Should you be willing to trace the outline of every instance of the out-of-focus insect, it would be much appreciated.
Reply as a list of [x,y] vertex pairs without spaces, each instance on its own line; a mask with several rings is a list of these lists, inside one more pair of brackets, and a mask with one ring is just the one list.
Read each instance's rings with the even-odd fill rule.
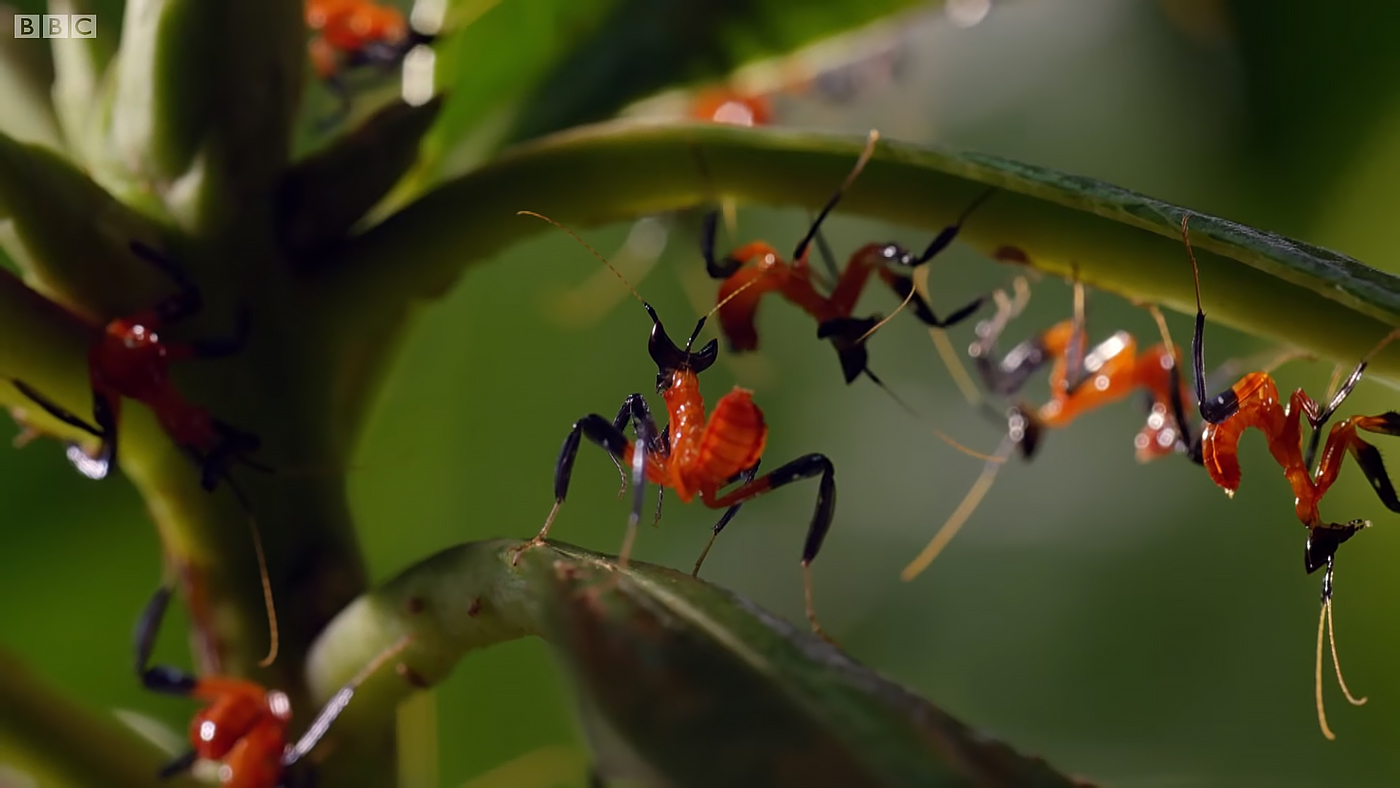
[[272,470],[245,456],[260,447],[259,438],[213,417],[208,410],[185,399],[170,376],[170,364],[194,358],[216,358],[236,354],[244,345],[249,325],[246,312],[239,312],[238,330],[233,337],[174,344],[160,339],[164,328],[199,313],[204,301],[198,288],[173,261],[146,245],[135,241],[129,247],[138,257],[154,266],[176,284],[178,292],[149,309],[110,321],[87,355],[95,425],[69,411],[25,383],[14,379],[12,384],[55,419],[95,436],[101,443],[95,458],[79,445],[71,442],[65,451],[70,462],[82,474],[93,479],[105,479],[117,457],[122,399],[132,399],[149,407],[166,433],[200,468],[202,488],[212,492],[223,478],[248,515],[263,587],[270,629],[270,650],[263,664],[271,664],[277,653],[277,626],[260,535],[246,497],[229,475],[230,464],[238,461],[264,473]]
[[305,20],[312,37],[308,46],[312,66],[317,75],[340,102],[340,109],[326,123],[333,124],[348,115],[352,104],[351,93],[346,81],[347,72],[360,67],[374,67],[386,71],[395,68],[416,45],[433,43],[435,36],[415,31],[397,8],[367,0],[307,0],[305,7]]
[[[1332,615],[1334,560],[1339,546],[1371,523],[1360,518],[1336,524],[1321,519],[1319,504],[1336,479],[1345,456],[1350,453],[1386,508],[1400,513],[1400,499],[1386,471],[1379,450],[1359,436],[1358,431],[1400,436],[1400,412],[1391,411],[1375,416],[1354,416],[1332,426],[1314,470],[1323,427],[1354,389],[1372,358],[1400,334],[1400,328],[1391,332],[1365,355],[1324,407],[1299,388],[1293,391],[1285,407],[1273,378],[1266,372],[1250,372],[1221,394],[1207,396],[1203,341],[1205,314],[1201,305],[1199,271],[1188,234],[1189,213],[1181,221],[1182,238],[1191,260],[1197,308],[1192,348],[1196,403],[1205,423],[1197,453],[1213,481],[1232,497],[1242,478],[1237,451],[1243,432],[1252,427],[1265,435],[1271,455],[1281,467],[1295,497],[1295,514],[1308,531],[1303,564],[1308,574],[1324,567],[1317,641],[1315,684],[1318,718],[1323,735],[1330,740],[1336,738],[1326,721],[1322,696],[1323,635],[1326,629],[1339,685],[1349,702],[1360,706],[1366,699],[1353,697],[1344,683],[1336,655]],[[1305,452],[1302,446],[1301,418],[1306,417],[1314,433]]]
[[[606,450],[620,469],[630,468],[634,497],[626,539],[620,552],[621,563],[626,564],[641,516],[646,482],[674,490],[683,503],[699,498],[706,507],[725,510],[693,569],[696,576],[716,537],[747,501],[798,480],[820,476],[816,508],[801,554],[807,615],[814,631],[824,636],[813,609],[811,566],[834,519],[836,498],[833,463],[823,454],[808,454],[761,476],[757,475],[768,432],[763,413],[753,401],[751,391],[736,387],[720,399],[707,416],[697,377],[718,358],[718,341],[712,340],[698,351],[691,350],[709,315],[700,318],[682,350],[669,338],[656,311],[619,275],[625,285],[643,306],[653,323],[648,350],[658,369],[656,390],[665,400],[669,424],[660,431],[642,394],[628,395],[614,420],[590,413],[575,423],[560,452],[554,480],[555,503],[538,535],[521,550],[543,543],[566,496],[574,462],[583,437]],[[567,232],[611,269],[611,264],[568,229],[541,214],[521,212],[547,221]],[[637,438],[628,440],[623,430],[630,421]],[[740,485],[726,493],[720,490],[736,482]]]
[[199,760],[220,761],[219,784],[233,788],[278,788],[287,769],[311,752],[347,705],[362,682],[411,644],[412,636],[406,636],[379,654],[329,700],[298,741],[291,745],[287,740],[293,712],[286,693],[269,689],[249,680],[218,676],[197,677],[174,667],[150,666],[150,657],[170,596],[170,590],[162,586],[147,604],[135,628],[136,666],[139,680],[149,691],[194,698],[209,704],[190,721],[191,750],[168,764],[159,774],[163,779],[188,770]]
[[847,384],[863,374],[882,387],[884,383],[870,370],[864,340],[881,322],[879,314],[859,319],[852,314],[870,276],[876,275],[902,299],[913,304],[919,319],[935,328],[953,326],[973,314],[985,300],[979,297],[941,320],[916,292],[909,271],[929,261],[953,241],[967,216],[986,196],[980,197],[956,223],[942,230],[921,254],[916,255],[895,243],[867,244],[852,255],[845,269],[839,272],[826,254],[833,283],[829,295],[818,291],[817,275],[808,262],[808,250],[818,238],[821,226],[873,154],[879,133],[872,131],[853,169],[824,206],[792,254],[791,261],[785,261],[772,246],[762,241],[745,244],[719,260],[715,256],[716,212],[707,215],[702,236],[702,249],[709,276],[723,281],[718,292],[720,324],[732,352],[747,352],[758,348],[757,310],[765,295],[775,292],[817,320],[819,338],[829,339],[836,350]]
[[1022,277],[1015,280],[1014,297],[999,289],[994,295],[996,314],[976,327],[977,339],[968,351],[988,391],[1003,398],[1016,395],[1034,372],[1050,362],[1050,399],[1038,408],[1018,402],[1007,411],[1008,432],[1001,445],[967,495],[919,555],[900,574],[905,581],[913,580],[938,556],[973,513],[990,488],[1003,462],[1016,448],[1027,461],[1034,455],[1042,430],[1065,427],[1084,414],[1142,391],[1147,395],[1149,415],[1145,425],[1135,438],[1137,459],[1144,462],[1175,453],[1189,452],[1191,427],[1184,413],[1185,386],[1177,362],[1179,351],[1169,338],[1164,320],[1156,307],[1149,308],[1163,336],[1163,342],[1138,353],[1136,338],[1122,330],[1090,349],[1087,345],[1084,315],[1084,288],[1077,278],[1074,283],[1074,316],[1021,343],[998,359],[995,344],[1009,321],[1025,308],[1030,290]]

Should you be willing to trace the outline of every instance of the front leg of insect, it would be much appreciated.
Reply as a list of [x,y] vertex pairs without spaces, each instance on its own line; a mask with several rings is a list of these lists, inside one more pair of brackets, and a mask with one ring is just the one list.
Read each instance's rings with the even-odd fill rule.
[[[621,426],[597,414],[590,414],[575,422],[562,446],[556,465],[554,480],[555,502],[540,531],[532,540],[513,550],[512,565],[517,564],[520,556],[524,551],[544,543],[561,506],[566,498],[574,464],[583,438],[606,450],[621,470],[624,464],[631,466],[634,443],[626,437]],[[659,432],[641,394],[633,394],[627,398],[617,418],[625,424],[630,418],[638,435],[656,436]],[[640,498],[644,486],[639,484],[636,495]],[[635,452],[645,459],[646,451]]]

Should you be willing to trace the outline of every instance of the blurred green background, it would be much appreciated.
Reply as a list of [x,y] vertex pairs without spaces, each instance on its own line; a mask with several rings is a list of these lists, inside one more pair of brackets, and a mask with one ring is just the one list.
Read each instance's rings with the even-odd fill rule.
[[[917,690],[962,719],[1067,770],[1115,786],[1395,785],[1400,757],[1387,746],[1400,730],[1400,640],[1392,635],[1388,569],[1400,556],[1393,520],[1351,466],[1323,505],[1327,519],[1372,518],[1377,524],[1340,552],[1336,606],[1340,651],[1350,686],[1371,703],[1353,709],[1325,682],[1336,742],[1324,741],[1314,719],[1312,681],[1319,578],[1302,573],[1303,540],[1283,478],[1255,433],[1243,443],[1244,485],[1232,501],[1180,457],[1141,467],[1130,459],[1141,407],[1125,402],[1048,436],[1034,463],[1010,462],[979,512],[931,569],[910,585],[896,576],[958,502],[982,465],[935,440],[929,426],[990,452],[1000,433],[965,404],[916,321],[896,320],[871,343],[872,368],[924,416],[918,424],[867,381],[842,386],[833,354],[796,310],[775,303],[760,320],[764,353],[723,359],[703,380],[710,401],[737,384],[754,388],[770,422],[769,464],[819,450],[835,461],[839,491],[838,519],[815,568],[818,610],[826,627],[855,657]],[[1386,4],[1350,4],[1347,11],[1301,0],[1029,0],[999,3],[979,24],[964,28],[939,10],[901,28],[902,74],[842,102],[779,97],[779,123],[972,148],[1104,180],[1333,248],[1394,272],[1399,154],[1393,60],[1396,11]],[[424,309],[364,436],[351,481],[362,541],[376,580],[456,541],[533,534],[550,508],[552,467],[571,421],[590,411],[611,415],[628,392],[650,392],[655,371],[644,350],[649,321],[630,299],[587,328],[564,328],[550,298],[596,274],[597,262],[561,233],[520,246],[468,275],[447,299]],[[56,684],[99,709],[137,709],[183,731],[191,705],[141,692],[130,674],[130,624],[160,575],[158,542],[136,494],[124,480],[97,485],[75,476],[52,443],[0,453],[0,491],[9,513],[0,546],[0,639]],[[543,644],[532,639],[469,655],[436,694],[441,784],[451,785],[542,746],[577,741],[571,702]],[[748,504],[709,556],[704,575],[798,622],[803,618],[798,555],[816,490],[809,481]],[[620,544],[625,516],[611,462],[585,447],[555,536],[606,551]],[[660,264],[637,286],[679,335],[714,299],[687,224],[680,223]],[[642,531],[637,557],[687,569],[702,546],[715,513],[670,501],[659,529]],[[943,310],[1008,281],[1014,272],[955,247],[934,265],[930,286]],[[785,249],[805,228],[802,212],[742,208],[737,242],[762,237]],[[1092,339],[1124,327],[1151,344],[1156,335],[1148,315],[1107,294],[1090,295]],[[1008,345],[1068,315],[1069,287],[1042,280],[1027,313],[1008,330]],[[924,234],[836,216],[827,226],[838,255],[876,238],[922,246]],[[1324,390],[1332,365],[1295,361],[1279,370],[1280,387]],[[1214,327],[1208,364],[1260,351],[1261,342]],[[1345,412],[1378,412],[1395,406],[1395,391],[1363,382]],[[584,233],[605,254],[621,246],[626,226]],[[173,626],[159,655],[178,664],[186,659]],[[1189,342],[1189,318],[1169,315],[1178,343]],[[862,312],[891,309],[885,293],[862,302]],[[953,330],[956,345],[966,347],[972,325]],[[1046,395],[1043,379],[1027,392],[1036,401]]]

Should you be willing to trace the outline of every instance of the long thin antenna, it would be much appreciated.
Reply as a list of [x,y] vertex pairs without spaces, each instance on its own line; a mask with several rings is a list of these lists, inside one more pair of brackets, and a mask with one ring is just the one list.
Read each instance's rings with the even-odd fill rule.
[[1320,610],[1316,646],[1315,673],[1315,701],[1319,724],[1324,737],[1330,741],[1337,739],[1327,722],[1324,706],[1322,677],[1323,671],[1323,638],[1327,620],[1328,603],[1324,602]]
[[1335,625],[1333,619],[1332,601],[1328,600],[1326,607],[1327,623],[1330,649],[1338,683],[1349,703],[1356,706],[1364,705],[1367,701],[1367,697],[1356,698],[1350,692],[1344,680],[1338,659],[1335,641]]
[[1003,439],[994,458],[998,461],[989,461],[978,478],[954,512],[915,559],[901,571],[901,579],[906,582],[912,581],[928,567],[954,537],[976,509],[994,482],[996,475],[1014,448],[1016,442],[1009,436]]
[[874,334],[904,309],[910,302],[916,293],[916,288],[911,286],[903,301],[891,314],[883,318],[863,334],[856,340],[857,344],[865,342],[867,338]]
[[309,727],[296,744],[288,747],[282,756],[282,765],[290,766],[308,754],[318,744],[335,720],[348,705],[358,687],[388,661],[399,654],[415,640],[415,635],[407,634],[379,654],[366,665],[327,701]]
[[612,271],[638,301],[645,304],[645,301],[638,292],[616,267],[577,234],[561,223],[540,213],[526,210],[517,211],[517,215],[530,216],[540,219],[553,225],[569,235]]
[[269,629],[269,649],[267,655],[257,663],[259,667],[267,668],[275,662],[279,651],[280,637],[275,604],[260,528],[256,520],[250,503],[246,495],[230,476],[224,474],[225,481],[245,512],[259,571],[260,581]]

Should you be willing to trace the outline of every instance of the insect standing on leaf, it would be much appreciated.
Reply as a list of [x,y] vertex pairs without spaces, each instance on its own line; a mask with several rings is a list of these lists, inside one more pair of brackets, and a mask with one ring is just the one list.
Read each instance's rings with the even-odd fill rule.
[[[884,384],[869,368],[864,339],[882,323],[878,315],[862,318],[853,317],[854,307],[873,273],[907,303],[912,303],[919,318],[930,327],[943,328],[960,323],[979,309],[985,299],[978,298],[941,320],[916,292],[911,275],[904,273],[929,261],[953,241],[967,217],[991,192],[979,197],[955,223],[941,231],[922,253],[917,255],[894,243],[866,244],[851,257],[844,271],[839,272],[820,242],[820,227],[870,159],[880,135],[873,131],[854,167],[820,212],[794,250],[790,262],[784,260],[767,242],[751,242],[716,260],[717,213],[707,214],[702,235],[702,250],[709,276],[723,281],[718,292],[720,324],[732,352],[745,352],[758,349],[757,310],[765,295],[776,292],[814,318],[818,324],[817,338],[829,339],[836,350],[847,384],[863,374],[884,389]],[[814,241],[823,252],[832,282],[829,295],[822,294],[817,287],[819,274],[809,265],[808,252]]]
[[268,689],[249,680],[218,676],[196,677],[176,668],[148,664],[170,596],[170,589],[161,586],[147,604],[135,629],[136,669],[141,685],[154,692],[193,698],[210,704],[194,716],[189,729],[192,749],[165,766],[158,775],[164,779],[189,770],[198,760],[219,761],[219,783],[230,788],[279,788],[286,771],[314,749],[366,679],[411,644],[412,636],[406,636],[379,654],[329,700],[298,741],[289,745],[287,737],[292,715],[290,700],[284,692]]
[[164,328],[198,313],[204,303],[199,289],[173,261],[146,245],[136,241],[129,245],[134,254],[163,273],[179,287],[178,292],[149,309],[110,321],[98,340],[89,349],[88,364],[93,400],[94,425],[64,408],[22,381],[11,381],[25,395],[57,420],[97,437],[101,443],[96,458],[75,443],[67,445],[67,459],[84,475],[93,479],[106,478],[117,457],[122,399],[133,399],[149,407],[166,433],[199,466],[202,488],[212,492],[223,478],[247,515],[263,588],[270,630],[270,647],[263,666],[275,660],[278,641],[276,619],[261,538],[247,498],[228,473],[235,460],[265,473],[272,470],[245,456],[260,447],[259,439],[212,416],[208,410],[185,399],[170,377],[170,363],[196,358],[212,359],[232,355],[244,346],[249,326],[247,312],[239,311],[237,333],[232,337],[186,343],[165,343],[160,335]]
[[1074,317],[1055,325],[997,358],[996,342],[1010,321],[1023,310],[1030,296],[1025,279],[1016,278],[1014,297],[999,289],[994,295],[996,314],[976,327],[977,339],[968,350],[988,392],[1002,398],[1017,394],[1036,370],[1051,362],[1049,401],[1037,408],[1018,402],[1007,410],[1008,435],[958,507],[921,552],[900,574],[906,582],[915,578],[940,554],[985,497],[1004,461],[1016,448],[1027,461],[1035,454],[1042,430],[1065,427],[1083,414],[1120,400],[1139,390],[1146,392],[1149,414],[1146,424],[1135,438],[1136,456],[1140,462],[1190,450],[1191,426],[1183,411],[1187,392],[1178,365],[1179,349],[1172,343],[1160,310],[1149,307],[1164,340],[1139,354],[1135,337],[1122,330],[1090,349],[1087,345],[1084,311],[1084,285],[1074,277]]
[[[824,454],[808,454],[762,476],[757,475],[768,432],[763,413],[752,400],[751,391],[736,387],[720,399],[707,417],[697,377],[718,359],[718,342],[712,339],[698,351],[691,350],[709,315],[699,319],[683,349],[670,340],[657,313],[624,279],[623,283],[642,304],[652,321],[648,350],[658,369],[656,390],[665,400],[669,424],[659,431],[643,394],[628,395],[614,420],[593,413],[577,421],[562,446],[555,473],[555,503],[538,535],[516,553],[543,543],[566,496],[574,462],[583,437],[606,450],[620,469],[630,468],[634,495],[627,535],[620,553],[620,563],[625,567],[641,516],[646,482],[674,490],[683,503],[698,497],[708,508],[725,509],[692,572],[697,574],[716,537],[747,501],[798,480],[820,476],[815,513],[804,544],[801,561],[807,615],[815,632],[825,637],[813,610],[811,566],[834,519],[836,496],[833,465]],[[611,264],[563,225],[537,213],[521,211],[562,228],[611,269]],[[630,421],[636,440],[627,439],[624,430]],[[723,487],[737,483],[738,487],[722,494]]]
[[[1205,383],[1203,337],[1205,314],[1201,305],[1199,268],[1188,235],[1189,214],[1182,217],[1181,233],[1191,261],[1197,309],[1192,348],[1196,402],[1205,424],[1196,453],[1214,482],[1233,497],[1241,478],[1237,446],[1245,430],[1252,427],[1265,434],[1271,454],[1282,468],[1295,496],[1295,514],[1308,531],[1303,564],[1308,574],[1324,567],[1317,641],[1315,680],[1318,720],[1325,738],[1336,738],[1327,723],[1322,700],[1322,638],[1327,630],[1338,681],[1349,702],[1359,706],[1366,698],[1354,698],[1345,685],[1336,656],[1332,614],[1334,559],[1339,546],[1371,523],[1360,518],[1341,523],[1326,522],[1320,517],[1319,504],[1338,476],[1345,455],[1350,453],[1385,507],[1400,513],[1400,501],[1377,449],[1358,435],[1358,431],[1400,436],[1400,412],[1392,411],[1376,416],[1354,416],[1332,426],[1322,447],[1320,463],[1312,470],[1324,426],[1357,385],[1372,358],[1400,334],[1400,328],[1392,331],[1364,356],[1324,408],[1300,388],[1293,391],[1285,407],[1273,378],[1266,372],[1249,372],[1225,392],[1208,397]],[[1306,455],[1302,446],[1301,418],[1306,416],[1313,433]]]
[[352,100],[346,77],[347,72],[358,67],[372,66],[387,71],[396,67],[416,45],[432,43],[434,36],[413,30],[397,8],[367,0],[307,0],[305,7],[305,22],[313,36],[308,46],[313,69],[340,103],[340,109],[327,121],[328,125],[342,120],[350,111]]

